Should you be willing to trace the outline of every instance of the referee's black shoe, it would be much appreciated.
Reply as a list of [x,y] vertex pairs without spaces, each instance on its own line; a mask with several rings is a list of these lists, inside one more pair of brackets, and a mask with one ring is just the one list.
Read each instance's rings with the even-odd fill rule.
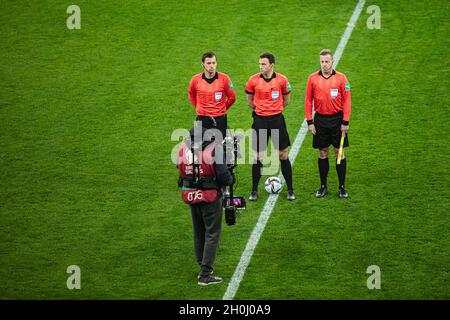
[[293,190],[288,190],[288,192],[287,199],[291,201],[296,199],[296,198],[295,194]]
[[321,185],[321,186],[316,192],[316,197],[319,198],[324,197],[327,193],[327,187],[325,185]]
[[340,186],[339,189],[339,198],[348,198],[348,194],[345,189],[344,186]]

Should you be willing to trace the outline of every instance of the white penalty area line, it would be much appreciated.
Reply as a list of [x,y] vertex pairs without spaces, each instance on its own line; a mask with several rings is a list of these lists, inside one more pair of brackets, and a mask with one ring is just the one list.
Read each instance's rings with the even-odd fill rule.
[[[240,260],[230,281],[222,300],[233,300],[243,278],[252,256],[255,249],[264,230],[268,220],[278,199],[279,194],[269,195],[258,220],[247,243],[244,251],[241,256]],[[356,6],[345,31],[341,38],[334,55],[334,68],[336,68],[358,19],[365,4],[365,0],[360,0]],[[305,118],[298,132],[294,143],[290,150],[289,157],[292,165],[293,165],[308,131],[306,119]],[[278,176],[282,179],[282,173]]]

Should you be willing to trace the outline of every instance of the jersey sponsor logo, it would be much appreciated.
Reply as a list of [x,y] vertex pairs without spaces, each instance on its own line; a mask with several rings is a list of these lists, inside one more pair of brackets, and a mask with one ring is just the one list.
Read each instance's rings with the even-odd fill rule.
[[277,100],[279,98],[280,92],[278,91],[273,91],[271,92],[272,98],[273,100]]
[[286,84],[286,90],[289,91],[291,90],[291,86],[289,82]]
[[333,99],[337,97],[338,95],[338,89],[330,89],[330,95],[332,99],[333,97]]
[[345,89],[346,91],[350,91],[350,84],[348,83],[345,84]]
[[215,92],[215,101],[220,101],[222,98],[222,92]]

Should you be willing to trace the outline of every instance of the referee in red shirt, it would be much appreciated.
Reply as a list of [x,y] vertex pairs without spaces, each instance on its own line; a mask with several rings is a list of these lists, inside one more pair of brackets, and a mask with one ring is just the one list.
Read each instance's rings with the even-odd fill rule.
[[257,200],[257,189],[261,174],[263,155],[265,151],[269,137],[271,137],[274,146],[278,151],[281,164],[281,170],[286,182],[288,189],[287,200],[294,200],[295,196],[292,183],[292,169],[290,161],[288,157],[288,147],[291,145],[284,118],[282,111],[288,105],[290,98],[291,88],[288,80],[284,75],[274,72],[275,58],[273,54],[269,53],[264,53],[260,56],[259,63],[260,72],[250,77],[246,85],[247,100],[248,104],[253,110],[253,148],[256,152],[256,156],[252,168],[252,190],[248,200],[254,201]]
[[[329,145],[333,144],[336,159],[338,156],[341,134],[345,134],[344,147],[348,147],[348,138],[347,133],[349,129],[349,120],[351,109],[351,102],[350,85],[345,75],[333,69],[333,53],[328,49],[323,49],[320,53],[320,70],[310,75],[308,79],[305,97],[305,113],[309,131],[313,134],[313,148],[319,149],[319,154],[318,165],[321,183],[320,187],[316,193],[316,197],[324,197],[327,193],[327,178],[329,169],[328,152]],[[339,190],[338,194],[340,198],[347,198],[348,194],[345,189],[346,159],[343,153],[340,165],[336,164],[336,169],[339,181]],[[315,115],[313,120],[312,111],[314,105]]]
[[226,136],[227,123],[226,112],[232,106],[236,99],[236,97],[232,82],[227,74],[217,71],[217,60],[214,52],[209,51],[203,54],[202,61],[203,72],[193,76],[190,82],[188,92],[189,99],[196,111],[197,120],[202,122],[203,127],[207,129],[219,129],[222,135],[222,141]]

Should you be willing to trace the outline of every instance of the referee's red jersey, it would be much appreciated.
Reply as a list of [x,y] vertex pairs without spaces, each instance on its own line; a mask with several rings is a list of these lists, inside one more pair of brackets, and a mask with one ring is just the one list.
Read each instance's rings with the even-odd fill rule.
[[314,106],[315,112],[324,115],[332,115],[343,111],[343,121],[348,123],[350,117],[351,107],[351,102],[350,85],[345,75],[334,70],[329,78],[325,78],[320,71],[314,73],[309,76],[305,96],[305,113],[307,122],[312,121],[312,107]]
[[253,102],[256,114],[260,116],[270,116],[278,114],[282,112],[284,108],[283,103],[283,95],[289,94],[292,91],[288,80],[284,75],[274,72],[271,79],[265,79],[261,73],[256,74],[250,77],[246,85],[245,90],[247,94],[253,94],[254,96]]
[[189,100],[195,108],[197,115],[208,116],[213,116],[215,117],[224,115],[229,107],[235,102],[236,98],[232,83],[228,75],[217,71],[215,75],[212,79],[207,79],[203,72],[196,75],[191,79],[188,91]]

